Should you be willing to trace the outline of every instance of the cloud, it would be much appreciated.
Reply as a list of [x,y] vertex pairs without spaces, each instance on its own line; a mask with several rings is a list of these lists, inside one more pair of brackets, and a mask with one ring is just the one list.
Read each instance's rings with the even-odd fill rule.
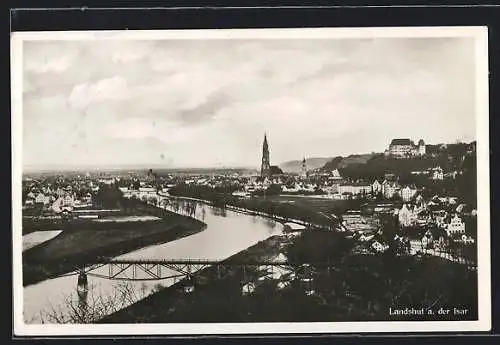
[[[24,116],[26,161],[60,160],[68,162],[121,161],[125,163],[157,159],[161,154],[178,165],[232,164],[239,165],[258,164],[263,131],[269,132],[273,162],[315,155],[333,155],[351,150],[381,150],[392,136],[421,136],[428,142],[466,136],[474,137],[474,75],[473,42],[467,39],[362,39],[356,40],[182,40],[136,41],[100,40],[91,41],[27,42],[25,49]],[[62,155],[50,154],[59,149]]]
[[33,45],[29,43],[25,43],[24,54],[24,71],[40,74],[48,73],[49,72],[60,73],[64,72],[71,67],[76,59],[78,58],[79,52],[78,48],[72,46],[68,47],[55,41],[49,41]]
[[125,79],[121,77],[117,76],[116,77],[100,80],[95,83],[88,83],[76,85],[73,89],[69,97],[68,101],[71,106],[75,108],[86,108],[90,103],[97,102],[101,102],[107,100],[118,100],[126,98],[128,94],[128,87]]

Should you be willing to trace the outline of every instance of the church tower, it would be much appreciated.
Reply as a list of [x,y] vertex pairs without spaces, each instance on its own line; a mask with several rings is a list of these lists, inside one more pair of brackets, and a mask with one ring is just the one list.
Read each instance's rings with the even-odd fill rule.
[[270,164],[269,151],[266,133],[264,136],[263,149],[262,157],[261,172],[261,177],[269,177],[270,175]]
[[301,167],[301,171],[300,176],[304,178],[307,177],[307,171],[306,160],[304,156]]

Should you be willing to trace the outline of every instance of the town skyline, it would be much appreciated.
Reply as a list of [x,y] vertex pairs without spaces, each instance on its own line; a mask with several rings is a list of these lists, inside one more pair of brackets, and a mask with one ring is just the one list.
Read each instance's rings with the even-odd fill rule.
[[264,132],[268,133],[271,163],[276,165],[306,157],[332,157],[383,151],[393,138],[424,139],[427,144],[475,141],[474,60],[473,40],[469,38],[379,38],[375,39],[323,40],[261,40],[119,41],[105,42],[97,40],[86,42],[61,41],[25,42],[23,88],[23,164],[25,168],[138,165],[171,168],[222,167],[259,167]]
[[[190,170],[224,169],[231,170],[253,170],[258,171],[262,168],[260,160],[258,163],[238,166],[221,165],[215,166],[177,166],[179,167],[166,166],[161,164],[150,164],[146,163],[140,164],[135,164],[131,163],[127,164],[78,165],[54,165],[24,166],[23,169],[25,173],[32,173],[54,171],[64,171],[105,170],[148,169],[156,169],[177,171]],[[281,162],[269,162],[273,165],[279,166],[293,162],[300,162],[304,159],[308,160],[313,159],[332,159],[337,156],[331,155],[329,156],[305,156],[290,160]],[[454,141],[434,143],[426,143],[426,145],[435,145],[461,143],[468,143],[475,142],[475,140],[465,141],[458,139]],[[350,153],[343,155],[336,155],[338,156],[347,157],[351,155],[376,154],[383,154],[384,150],[379,151],[361,152]],[[261,142],[260,150],[260,154],[262,157],[262,144]],[[408,138],[416,143],[418,142],[410,138]]]

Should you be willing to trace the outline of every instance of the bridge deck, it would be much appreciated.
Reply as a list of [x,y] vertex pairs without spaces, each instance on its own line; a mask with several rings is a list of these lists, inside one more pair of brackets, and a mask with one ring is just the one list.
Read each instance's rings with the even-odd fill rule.
[[157,264],[174,265],[178,264],[185,265],[218,265],[222,264],[227,265],[283,265],[298,266],[306,264],[315,265],[331,265],[327,262],[312,262],[308,263],[302,262],[292,262],[285,260],[235,260],[227,259],[223,260],[197,259],[126,259],[104,258],[97,258],[96,260],[92,260],[89,264]]

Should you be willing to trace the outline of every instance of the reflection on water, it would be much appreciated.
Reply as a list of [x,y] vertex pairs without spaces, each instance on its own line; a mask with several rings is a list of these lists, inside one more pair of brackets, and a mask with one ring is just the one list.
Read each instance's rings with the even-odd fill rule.
[[[258,242],[281,232],[283,228],[279,223],[269,219],[235,212],[230,210],[217,208],[195,201],[169,198],[167,202],[162,202],[167,210],[190,216],[203,221],[207,224],[207,228],[202,232],[167,243],[143,248],[123,255],[118,258],[126,259],[195,259],[222,260],[253,245]],[[76,292],[78,272],[71,276],[66,276],[48,280],[24,288],[24,317],[26,322],[40,323],[46,313],[55,307],[59,310],[69,309],[66,297],[71,295],[72,300],[77,300]],[[135,281],[124,282],[101,278],[109,275],[109,267],[103,266],[88,273],[89,286],[93,286],[89,294],[93,297],[96,293],[101,299],[107,301],[118,298],[117,293],[121,291],[120,298],[124,299],[121,308],[155,291],[160,282],[164,287],[169,286],[182,277],[172,270],[171,279],[161,280],[151,280],[143,282]],[[87,296],[78,302],[81,307],[87,308],[94,303],[89,300],[96,300]],[[129,295],[125,299],[123,290]],[[136,272],[140,275],[146,273]]]
[[212,207],[211,210],[213,215],[217,216],[226,217],[227,215],[226,209],[224,208]]

